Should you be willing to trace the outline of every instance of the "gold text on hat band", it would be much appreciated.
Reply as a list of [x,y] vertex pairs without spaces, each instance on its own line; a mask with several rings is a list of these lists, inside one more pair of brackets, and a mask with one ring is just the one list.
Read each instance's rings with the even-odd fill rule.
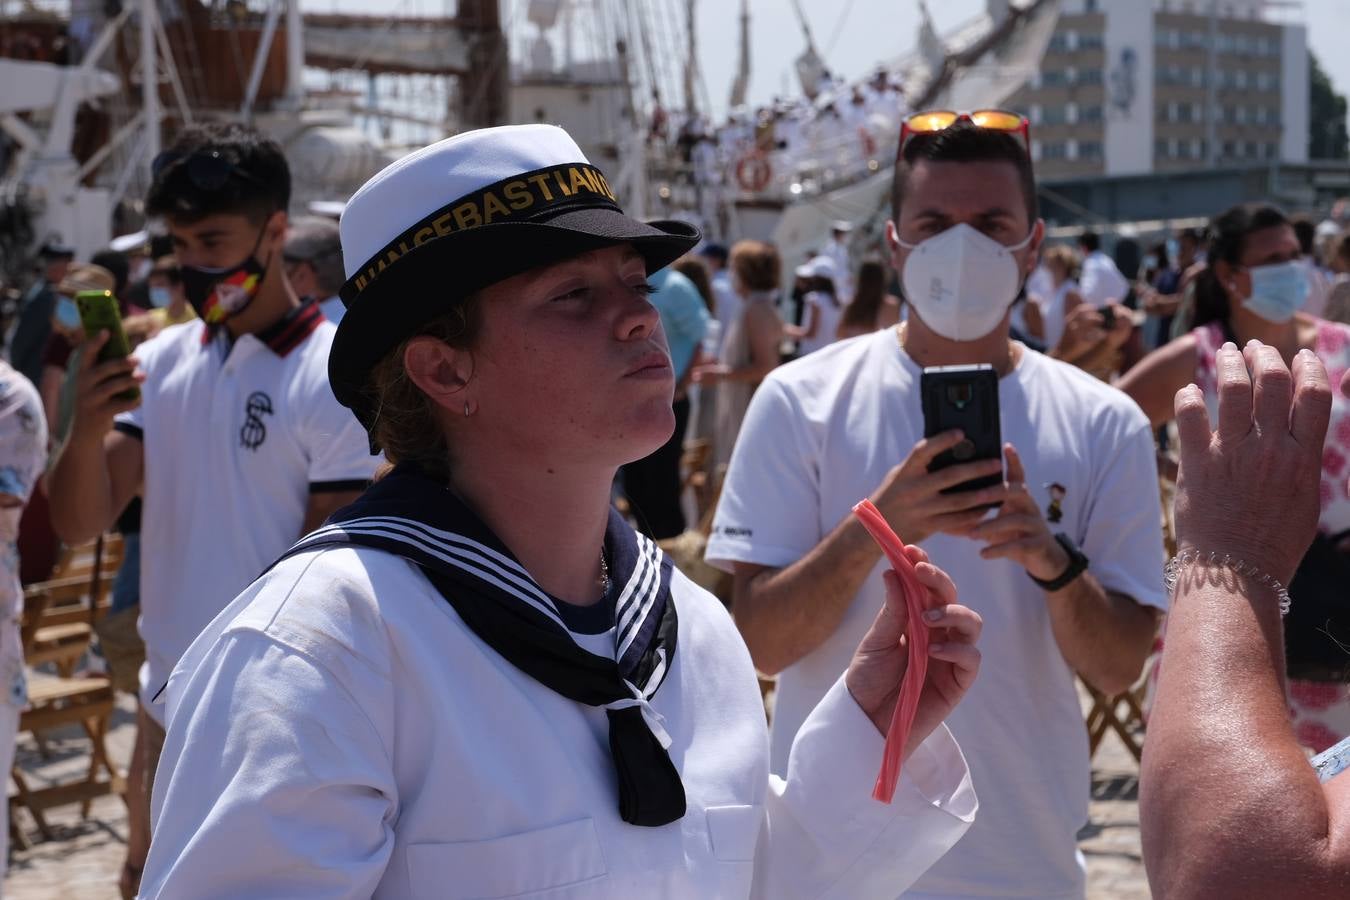
[[620,212],[615,194],[601,172],[590,164],[576,163],[549,167],[513,176],[466,195],[435,211],[408,228],[364,264],[343,286],[340,294],[348,304],[388,268],[409,252],[431,241],[484,226],[514,222],[528,222],[572,208],[608,208]]

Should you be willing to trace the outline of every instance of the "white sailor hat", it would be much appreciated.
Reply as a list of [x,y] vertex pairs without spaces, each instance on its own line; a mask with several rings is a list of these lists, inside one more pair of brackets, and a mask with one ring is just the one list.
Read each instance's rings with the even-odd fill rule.
[[826,278],[832,281],[836,278],[836,267],[833,259],[823,255],[817,255],[795,269],[795,276],[803,278]]
[[370,429],[374,409],[367,377],[377,362],[402,341],[476,291],[517,274],[613,244],[630,243],[645,258],[649,273],[664,267],[696,245],[701,236],[695,226],[675,221],[640,222],[624,214],[606,177],[588,162],[572,138],[560,128],[538,124],[480,129],[448,138],[396,161],[369,180],[348,200],[339,224],[347,281],[339,293],[347,308],[332,345],[328,368],[335,396]]

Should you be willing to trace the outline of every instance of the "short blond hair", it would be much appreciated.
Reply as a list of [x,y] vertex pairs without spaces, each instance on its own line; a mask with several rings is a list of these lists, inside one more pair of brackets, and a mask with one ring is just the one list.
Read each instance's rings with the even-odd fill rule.
[[1063,266],[1066,273],[1072,277],[1078,266],[1079,262],[1078,256],[1072,248],[1066,245],[1055,245],[1046,249],[1043,256],[1043,262],[1048,265],[1052,263],[1057,263]]
[[742,240],[733,245],[730,253],[729,266],[733,274],[748,291],[768,291],[777,290],[781,283],[781,258],[777,249],[773,244],[754,240]]

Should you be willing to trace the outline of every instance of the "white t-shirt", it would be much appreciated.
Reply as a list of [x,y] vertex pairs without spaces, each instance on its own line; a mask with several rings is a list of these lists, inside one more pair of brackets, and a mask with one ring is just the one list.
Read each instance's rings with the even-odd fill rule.
[[816,328],[813,336],[799,340],[798,356],[803,356],[816,351],[836,341],[836,336],[844,305],[842,301],[835,302],[827,295],[822,292],[810,292],[804,298],[805,302],[815,309]]
[[670,586],[678,611],[678,644],[669,673],[650,701],[672,741],[669,752],[686,788],[687,812],[678,822],[639,828],[619,819],[606,712],[566,698],[513,666],[473,632],[414,564],[370,547],[307,551],[285,560],[238,597],[186,652],[169,685],[169,726],[153,797],[154,838],[143,881],[145,897],[269,897],[482,898],[692,898],[877,897],[880,885],[910,882],[956,841],[976,813],[976,799],[960,750],[944,727],[935,731],[907,762],[892,806],[869,797],[884,740],[838,680],[797,740],[787,780],[769,776],[762,704],[749,655],[722,604],[676,571]]
[[1113,260],[1103,252],[1099,250],[1088,254],[1082,263],[1080,277],[1080,293],[1085,302],[1100,308],[1110,302],[1122,303],[1130,288],[1128,281],[1120,271]]
[[[948,722],[967,756],[982,801],[979,816],[967,836],[915,885],[914,897],[1081,897],[1085,882],[1075,834],[1087,818],[1090,770],[1085,729],[1072,674],[1053,637],[1044,593],[1015,562],[981,560],[979,542],[938,534],[921,543],[936,564],[953,576],[962,601],[984,617],[982,672]],[[727,570],[737,561],[782,568],[799,560],[830,533],[860,499],[870,496],[923,435],[919,368],[899,346],[894,328],[845,341],[775,370],[761,385],[750,404],[730,465],[707,551],[708,562]],[[1002,439],[1019,449],[1037,505],[1048,507],[1050,482],[1063,485],[1062,520],[1049,527],[1067,533],[1092,561],[1090,570],[1104,586],[1152,606],[1165,607],[1160,507],[1152,436],[1145,416],[1128,397],[1077,369],[1026,349],[1016,370],[999,382]],[[823,645],[780,674],[772,731],[771,768],[782,772],[787,747],[806,714],[841,673],[882,603],[884,561],[879,560],[836,631]]]
[[140,407],[117,418],[117,429],[143,440],[144,478],[139,628],[146,645],[146,661],[140,672],[141,700],[162,723],[163,697],[152,703],[181,654],[222,608],[299,538],[311,491],[360,489],[373,475],[380,458],[370,456],[368,436],[351,412],[339,405],[330,388],[326,362],[335,330],[312,301],[267,334],[242,336],[230,347],[223,332],[203,344],[204,325],[199,319],[169,328],[136,350],[146,376]]

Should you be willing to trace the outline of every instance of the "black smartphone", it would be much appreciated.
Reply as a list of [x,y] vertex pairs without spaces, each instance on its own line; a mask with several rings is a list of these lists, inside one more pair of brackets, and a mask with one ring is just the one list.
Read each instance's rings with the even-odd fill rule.
[[[937,456],[929,466],[929,471],[936,471],[954,465],[982,460],[1003,458],[998,397],[998,377],[991,365],[983,364],[924,368],[921,378],[921,387],[925,437],[930,437],[959,428],[966,436],[961,443]],[[948,493],[977,490],[1000,484],[1004,477],[1002,472],[964,482],[942,491]]]
[[1101,308],[1101,312],[1103,320],[1103,329],[1109,332],[1115,329],[1116,317],[1114,306],[1108,305]]

